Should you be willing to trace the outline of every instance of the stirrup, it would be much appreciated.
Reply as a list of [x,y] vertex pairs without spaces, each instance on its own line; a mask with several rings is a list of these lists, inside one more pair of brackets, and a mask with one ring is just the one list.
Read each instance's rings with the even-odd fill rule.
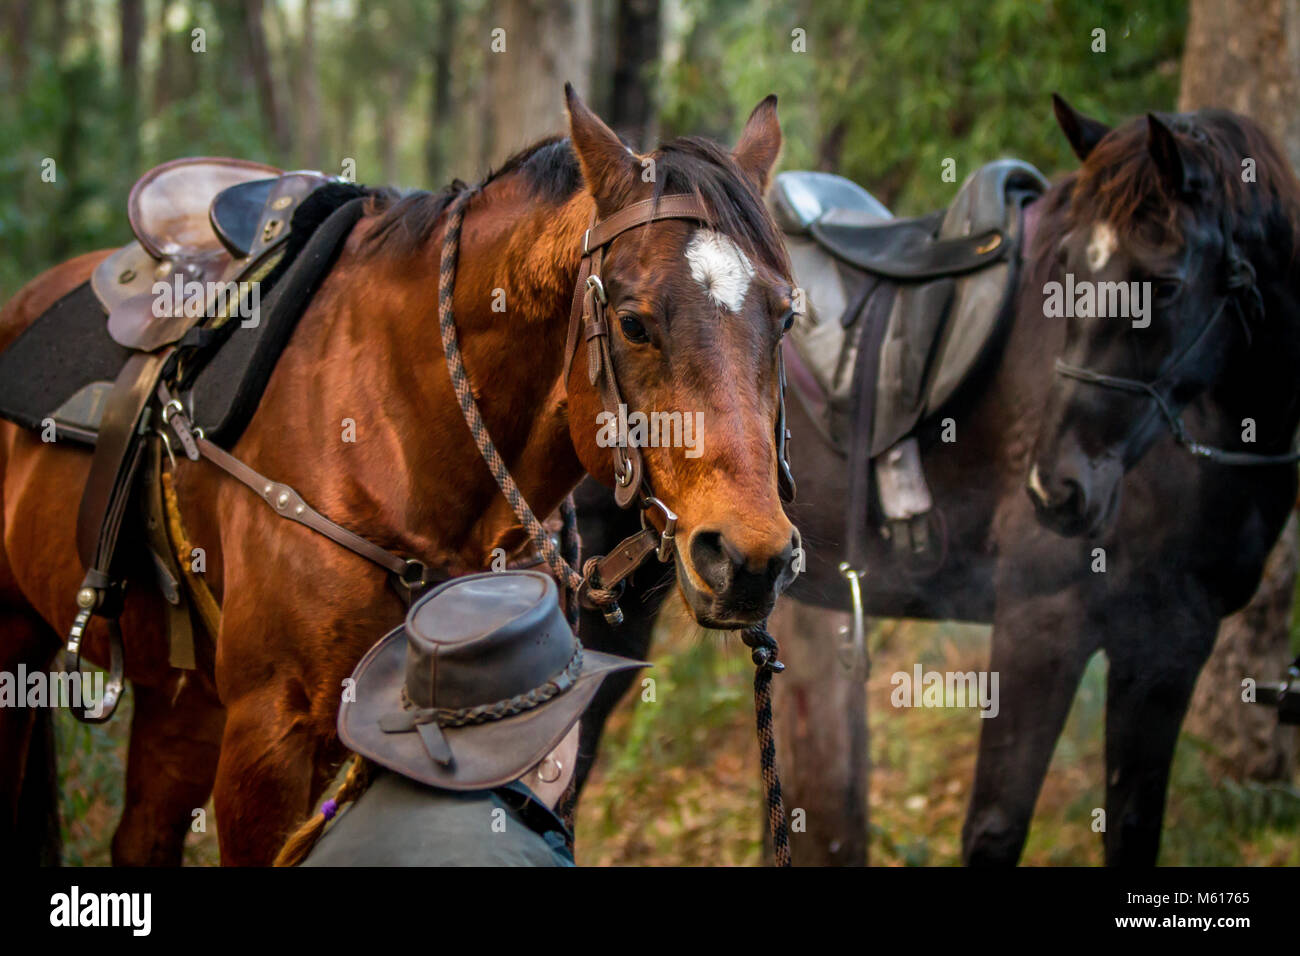
[[[91,709],[85,706],[85,680],[80,677],[77,685],[81,692],[82,700],[80,705],[69,704],[69,710],[79,722],[91,724],[105,722],[111,719],[123,695],[125,675],[121,630],[116,617],[105,617],[109,630],[110,660],[102,696],[97,702],[97,713],[91,713]],[[59,670],[68,675],[84,675],[81,666],[81,646],[85,630],[98,607],[102,606],[106,596],[99,590],[83,583],[76,596],[78,610],[63,650]]]

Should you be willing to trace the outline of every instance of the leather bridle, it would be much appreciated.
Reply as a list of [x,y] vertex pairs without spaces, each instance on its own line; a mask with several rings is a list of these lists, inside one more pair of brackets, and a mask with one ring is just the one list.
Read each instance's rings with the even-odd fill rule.
[[1271,455],[1237,452],[1201,443],[1190,437],[1180,413],[1175,411],[1171,393],[1176,384],[1175,373],[1198,351],[1229,306],[1236,312],[1249,339],[1251,319],[1263,316],[1263,305],[1253,266],[1238,250],[1229,232],[1225,227],[1227,273],[1227,293],[1219,299],[1218,304],[1195,338],[1162,373],[1150,381],[1115,376],[1067,363],[1058,358],[1055,363],[1055,373],[1094,386],[1146,396],[1153,400],[1177,443],[1193,455],[1222,465],[1245,466],[1262,466],[1288,464],[1300,461],[1300,451]]
[[[466,207],[475,191],[469,189],[457,197],[450,211],[440,270],[439,310],[445,357],[464,416],[481,454],[527,533],[562,585],[574,591],[581,605],[600,609],[611,624],[621,623],[623,616],[617,601],[623,582],[653,554],[665,564],[673,559],[677,515],[655,495],[647,477],[641,452],[634,444],[615,443],[612,448],[616,502],[625,509],[635,502],[642,510],[642,529],[618,544],[607,556],[588,559],[580,573],[561,555],[526,502],[494,446],[468,384],[455,326],[452,301],[460,232]],[[712,219],[700,199],[690,194],[676,194],[633,202],[601,221],[593,210],[591,223],[582,238],[580,267],[575,284],[562,369],[563,382],[567,393],[571,369],[581,340],[587,344],[587,379],[599,394],[604,409],[615,414],[624,403],[614,370],[607,311],[608,297],[602,278],[603,259],[611,243],[630,230],[658,221],[676,219],[707,223]],[[795,486],[788,462],[789,433],[786,428],[784,364],[778,348],[778,409],[776,432],[779,489],[784,500],[793,500]],[[572,522],[572,498],[561,507],[567,522]],[[651,516],[655,514],[663,526],[658,528]]]
[[[687,194],[677,194],[634,202],[600,222],[593,211],[592,226],[583,234],[582,257],[574,294],[566,343],[562,379],[567,385],[580,336],[588,345],[588,380],[600,393],[605,410],[615,412],[623,402],[614,373],[609,340],[610,326],[606,313],[608,301],[601,274],[605,251],[615,238],[634,228],[664,219],[684,219],[707,223],[711,219],[698,198]],[[650,491],[639,449],[631,444],[624,446],[616,444],[612,450],[614,460],[615,496],[620,507],[627,508],[640,493],[641,503],[653,503],[652,507],[665,508]],[[779,395],[776,434],[779,491],[783,500],[793,501],[796,486],[788,462],[789,433],[786,427],[785,404],[785,372],[782,350],[777,349]]]

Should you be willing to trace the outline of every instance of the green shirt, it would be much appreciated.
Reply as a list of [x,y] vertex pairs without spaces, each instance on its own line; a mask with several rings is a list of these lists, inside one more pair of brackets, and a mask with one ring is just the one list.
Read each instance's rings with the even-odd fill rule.
[[433,788],[392,772],[380,771],[362,796],[341,811],[300,866],[575,866],[567,845],[571,837],[561,820],[524,785],[518,781],[493,790],[462,792]]

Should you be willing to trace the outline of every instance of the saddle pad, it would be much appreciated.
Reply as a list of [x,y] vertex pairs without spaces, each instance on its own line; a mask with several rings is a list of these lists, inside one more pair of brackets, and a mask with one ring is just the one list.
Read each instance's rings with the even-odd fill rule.
[[[261,308],[261,321],[253,328],[236,327],[200,372],[188,396],[196,421],[212,441],[228,448],[239,438],[255,411],[274,367],[313,295],[333,265],[353,227],[363,213],[364,198],[351,198],[333,210],[321,225],[317,227],[282,276],[278,268],[269,279],[274,283]],[[313,207],[340,195],[327,185],[305,201],[294,218],[293,229],[299,231],[300,219],[312,216]],[[294,255],[291,247],[285,256]]]
[[[81,391],[97,383],[112,383],[131,353],[111,339],[107,331],[104,313],[90,285],[87,281],[64,296],[33,322],[0,356],[0,416],[28,428],[39,429],[46,418],[57,417],[54,413]],[[93,445],[93,435],[78,429],[68,430],[59,426],[58,437]]]

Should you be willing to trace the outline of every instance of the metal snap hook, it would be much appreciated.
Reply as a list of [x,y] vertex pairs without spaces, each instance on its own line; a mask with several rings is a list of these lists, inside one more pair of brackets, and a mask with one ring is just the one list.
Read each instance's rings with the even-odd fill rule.
[[659,561],[665,563],[671,558],[675,542],[675,532],[678,516],[659,499],[653,496],[647,496],[644,501],[641,517],[641,523],[643,529],[648,527],[647,514],[652,507],[659,509],[664,519],[664,528],[660,533],[659,546],[656,553]]

